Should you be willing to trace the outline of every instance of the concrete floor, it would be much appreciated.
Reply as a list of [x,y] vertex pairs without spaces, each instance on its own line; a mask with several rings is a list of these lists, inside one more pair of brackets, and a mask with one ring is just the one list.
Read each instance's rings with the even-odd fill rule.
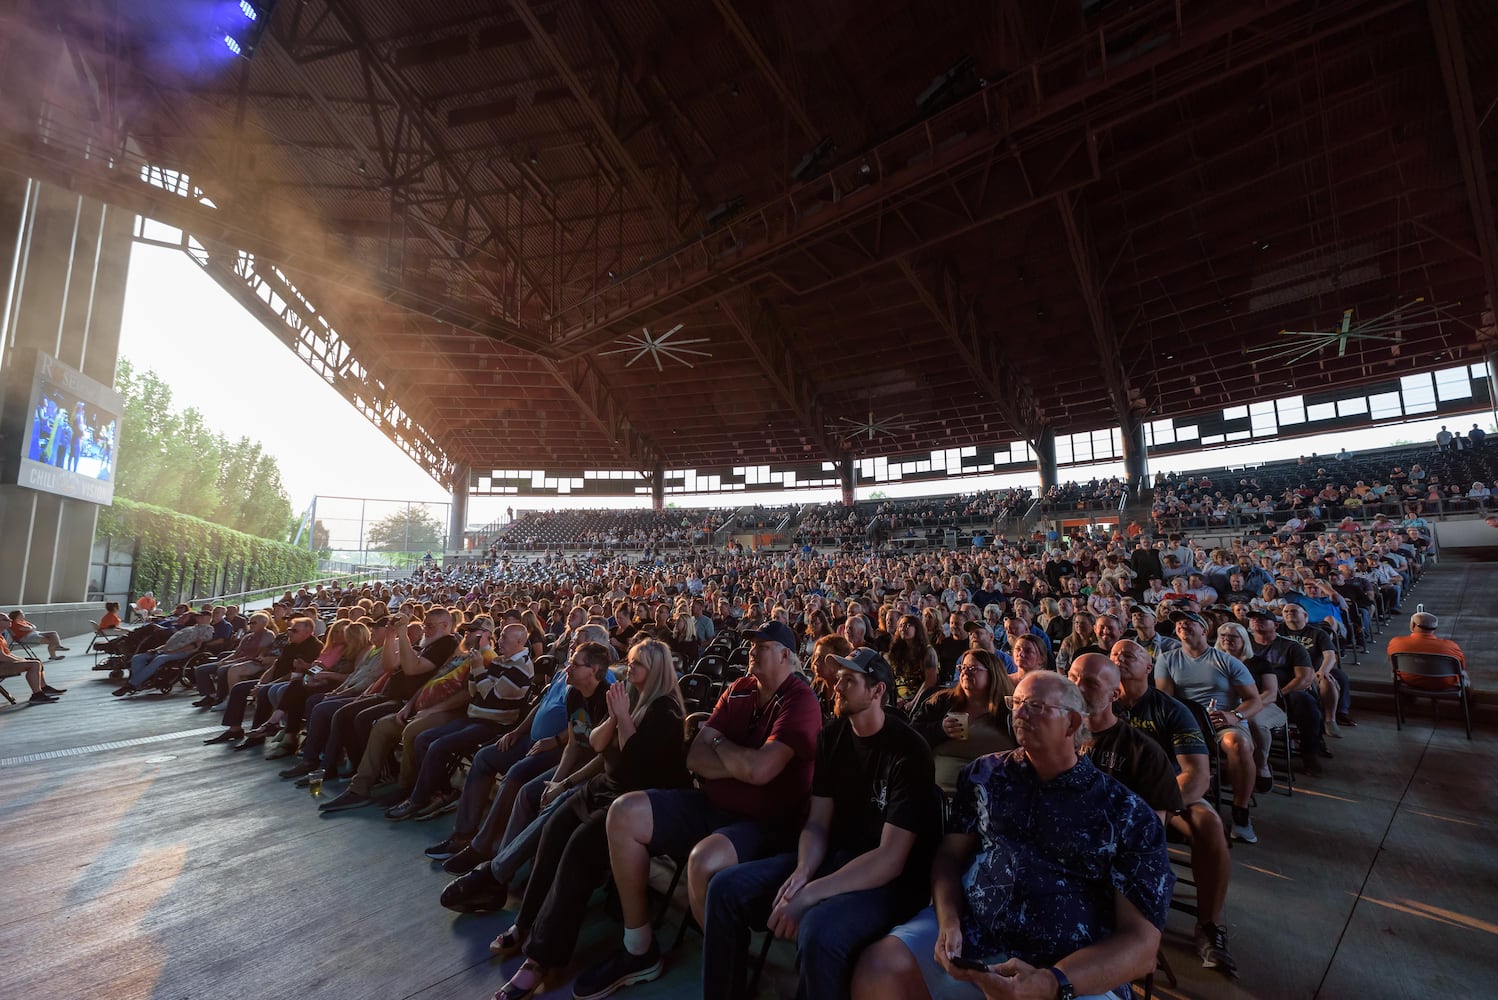
[[[275,778],[280,765],[199,742],[216,720],[189,708],[190,696],[112,700],[109,683],[77,652],[48,668],[50,682],[71,690],[59,705],[0,709],[0,884],[6,888],[0,918],[0,997],[221,998],[480,999],[498,988],[517,961],[491,962],[486,942],[509,923],[505,916],[457,917],[436,905],[446,878],[420,851],[447,836],[450,820],[390,825],[374,810],[320,818],[309,795]],[[1255,818],[1260,844],[1235,847],[1228,910],[1230,945],[1243,973],[1236,984],[1200,967],[1190,948],[1191,920],[1172,911],[1164,951],[1180,981],[1174,989],[1157,976],[1156,993],[1166,997],[1361,997],[1489,995],[1498,936],[1498,854],[1484,845],[1485,832],[1498,823],[1498,742],[1481,726],[1469,743],[1451,705],[1434,722],[1427,702],[1412,710],[1403,732],[1396,732],[1387,696],[1358,697],[1359,727],[1347,731],[1322,779],[1298,779],[1295,797],[1260,795]],[[1495,562],[1453,556],[1427,576],[1412,599],[1443,616],[1443,632],[1462,642],[1491,691],[1498,685],[1492,650]],[[627,991],[641,999],[698,995],[700,939],[690,935],[662,981]],[[587,964],[616,945],[619,928],[599,911],[578,945],[577,965]],[[774,997],[789,985],[790,951],[777,944],[761,995]],[[1386,670],[1379,656],[1366,656],[1354,675],[1375,686]]]

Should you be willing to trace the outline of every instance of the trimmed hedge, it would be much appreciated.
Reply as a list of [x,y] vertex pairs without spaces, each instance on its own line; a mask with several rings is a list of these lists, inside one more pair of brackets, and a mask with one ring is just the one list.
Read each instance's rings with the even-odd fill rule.
[[310,579],[316,572],[315,554],[286,543],[254,536],[160,507],[117,498],[112,506],[99,511],[96,535],[135,545],[130,590],[132,598],[151,590],[164,605],[244,591],[283,587],[288,583]]

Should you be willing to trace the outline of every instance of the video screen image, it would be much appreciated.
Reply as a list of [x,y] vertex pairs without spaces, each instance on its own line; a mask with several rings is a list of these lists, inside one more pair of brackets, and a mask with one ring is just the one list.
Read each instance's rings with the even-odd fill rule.
[[27,457],[32,461],[95,480],[108,481],[113,480],[118,417],[50,383],[41,383],[40,399],[32,415]]

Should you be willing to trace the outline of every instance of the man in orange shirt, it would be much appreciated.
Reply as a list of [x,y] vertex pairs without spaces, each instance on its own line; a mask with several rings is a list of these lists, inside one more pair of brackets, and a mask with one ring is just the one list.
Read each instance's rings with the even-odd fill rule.
[[[1438,625],[1437,616],[1418,610],[1410,619],[1410,635],[1393,637],[1388,644],[1387,651],[1391,659],[1394,653],[1421,653],[1447,655],[1456,657],[1465,676],[1465,656],[1459,645],[1453,641],[1437,637],[1435,633]],[[1460,681],[1456,676],[1428,677],[1400,673],[1399,678],[1401,683],[1416,689],[1437,691],[1457,687]]]

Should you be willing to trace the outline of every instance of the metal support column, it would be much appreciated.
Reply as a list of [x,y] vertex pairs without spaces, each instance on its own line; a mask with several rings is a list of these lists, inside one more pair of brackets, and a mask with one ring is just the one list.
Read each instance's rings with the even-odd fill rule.
[[1042,429],[1033,443],[1042,494],[1057,485],[1058,476],[1056,455],[1055,434],[1053,428],[1047,426]]

